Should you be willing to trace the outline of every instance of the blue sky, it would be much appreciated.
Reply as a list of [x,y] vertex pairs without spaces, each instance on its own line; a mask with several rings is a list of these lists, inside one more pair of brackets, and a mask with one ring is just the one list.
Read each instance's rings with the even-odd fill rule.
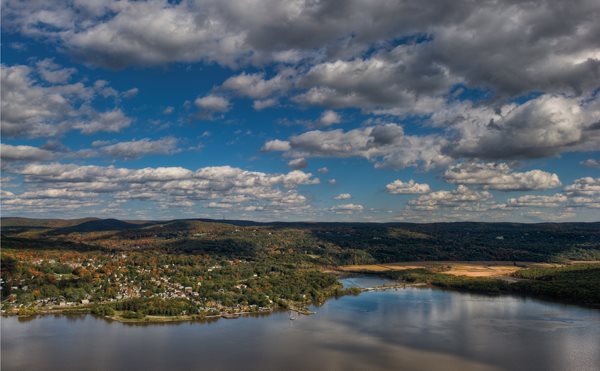
[[554,3],[540,1],[539,7],[498,2],[472,9],[469,2],[423,7],[419,2],[405,1],[389,4],[326,1],[283,3],[264,1],[242,2],[182,1],[116,2],[99,0],[91,2],[3,2],[2,24],[2,216],[65,217],[89,216],[146,219],[205,217],[268,220],[411,221],[596,221],[600,215],[600,50],[594,42],[600,36],[592,15],[600,10],[596,2],[581,1],[571,6],[569,25],[557,21],[566,10]]

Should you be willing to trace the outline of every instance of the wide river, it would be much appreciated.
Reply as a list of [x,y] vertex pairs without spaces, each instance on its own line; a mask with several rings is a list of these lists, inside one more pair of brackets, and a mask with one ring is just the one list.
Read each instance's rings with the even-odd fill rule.
[[[267,316],[223,319],[208,323],[190,323],[139,325],[127,325],[89,316],[43,316],[27,320],[5,316],[1,320],[1,370],[285,370],[506,370],[600,370],[600,311],[567,305],[509,296],[493,297],[430,289],[407,288],[397,290],[372,292],[330,300],[315,310],[317,314],[290,320],[288,313],[275,313]],[[379,283],[367,278],[344,279],[344,285],[370,286]]]

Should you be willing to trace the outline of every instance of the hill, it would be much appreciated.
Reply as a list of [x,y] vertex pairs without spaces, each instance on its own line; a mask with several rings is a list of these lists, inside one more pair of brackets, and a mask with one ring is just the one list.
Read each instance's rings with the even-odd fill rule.
[[600,223],[552,223],[530,224],[508,223],[477,223],[473,222],[416,224],[412,223],[335,223],[283,222],[265,223],[246,221],[230,221],[206,219],[187,219],[164,221],[125,221],[114,219],[47,220],[19,218],[2,219],[2,242],[4,247],[33,248],[40,246],[65,248],[130,250],[135,249],[147,249],[198,254],[214,254],[230,257],[245,257],[268,256],[275,254],[309,254],[323,264],[361,264],[419,260],[524,260],[529,261],[600,260]]

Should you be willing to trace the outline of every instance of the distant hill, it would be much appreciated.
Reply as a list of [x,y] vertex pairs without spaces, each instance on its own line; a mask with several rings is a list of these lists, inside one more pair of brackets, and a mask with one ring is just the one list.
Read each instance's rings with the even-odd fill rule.
[[3,217],[0,221],[2,228],[11,227],[43,228],[62,228],[74,226],[87,222],[92,221],[99,220],[98,218],[94,218],[68,219],[39,219],[16,217]]
[[584,229],[600,229],[600,221],[596,222],[530,223],[488,222],[448,222],[420,223],[398,222],[287,222],[280,221],[266,222],[260,222],[248,220],[235,220],[200,218],[164,220],[121,220],[112,218],[104,219],[92,217],[76,219],[43,219],[19,217],[0,217],[2,227],[29,227],[62,228],[78,226],[92,230],[104,226],[117,229],[123,228],[128,229],[161,224],[175,226],[182,228],[188,228],[195,223],[208,223],[241,226],[250,226],[312,228],[361,227],[404,227],[433,230],[437,229],[446,230],[484,230],[488,229],[501,230],[508,230],[533,227],[543,230],[562,230],[571,228]]
[[600,260],[600,222],[588,223],[485,223],[479,222],[425,223],[271,222],[256,222],[239,220],[187,219],[160,221],[140,221],[90,218],[73,220],[47,219],[3,218],[2,223],[2,248],[43,248],[90,249],[94,248],[127,250],[152,249],[245,258],[293,252],[318,256],[325,261],[347,264],[425,260],[494,260],[517,261]]
[[88,232],[111,231],[116,231],[140,228],[148,224],[142,224],[127,222],[115,219],[97,219],[91,220],[78,224],[62,228],[58,228],[53,231],[54,234],[63,234],[75,232]]

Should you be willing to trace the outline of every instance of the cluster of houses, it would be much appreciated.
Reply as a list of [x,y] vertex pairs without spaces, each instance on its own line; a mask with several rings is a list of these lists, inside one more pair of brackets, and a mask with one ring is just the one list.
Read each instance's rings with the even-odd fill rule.
[[[217,301],[207,301],[206,298],[201,298],[197,288],[203,285],[199,279],[193,286],[186,286],[173,280],[171,276],[178,268],[172,264],[163,265],[152,269],[142,266],[133,266],[124,262],[128,258],[127,254],[117,253],[110,256],[108,260],[98,261],[87,259],[59,263],[54,259],[38,259],[30,261],[33,265],[40,266],[44,264],[62,264],[74,269],[81,267],[93,272],[104,266],[107,267],[114,266],[105,280],[113,290],[112,297],[100,300],[104,303],[142,297],[156,297],[164,299],[173,299],[177,298],[189,300],[199,308],[199,312],[207,314],[257,312],[271,311],[272,308],[238,304],[231,306],[225,306]],[[92,298],[93,292],[87,294],[79,301],[69,301],[64,296],[37,298],[29,304],[20,303],[17,299],[18,293],[28,292],[30,288],[22,279],[20,284],[11,288],[17,292],[7,299],[5,307],[6,311],[17,310],[22,307],[45,309],[58,309],[95,304]],[[221,264],[215,264],[206,268],[207,273],[224,268]],[[233,287],[237,290],[243,291],[249,287],[244,283],[238,283]],[[223,263],[233,265],[246,263],[242,260],[234,259]],[[55,274],[57,280],[63,279],[63,274]],[[225,289],[221,288],[218,293],[225,293]],[[100,288],[94,287],[94,292]],[[255,273],[252,277],[258,277]]]

